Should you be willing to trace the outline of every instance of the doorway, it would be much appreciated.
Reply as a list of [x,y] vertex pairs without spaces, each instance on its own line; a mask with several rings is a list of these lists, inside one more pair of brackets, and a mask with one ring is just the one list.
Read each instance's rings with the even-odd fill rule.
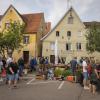
[[55,62],[55,55],[50,55],[50,62],[54,64]]
[[23,56],[24,62],[26,65],[29,61],[29,51],[23,51]]

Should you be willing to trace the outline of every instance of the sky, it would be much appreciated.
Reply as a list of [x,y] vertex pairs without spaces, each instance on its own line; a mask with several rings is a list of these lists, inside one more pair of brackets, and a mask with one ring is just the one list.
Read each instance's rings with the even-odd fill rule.
[[70,0],[70,5],[68,2],[69,0],[0,0],[0,15],[4,14],[4,13],[11,4],[15,7],[20,14],[34,13],[38,13],[43,12],[45,17],[45,19],[48,23],[49,20],[52,24],[52,27],[54,27],[57,23],[68,10],[68,9],[71,5],[75,10],[79,16],[81,20],[85,22],[86,21],[100,21],[100,8],[99,3],[100,5],[100,0]]

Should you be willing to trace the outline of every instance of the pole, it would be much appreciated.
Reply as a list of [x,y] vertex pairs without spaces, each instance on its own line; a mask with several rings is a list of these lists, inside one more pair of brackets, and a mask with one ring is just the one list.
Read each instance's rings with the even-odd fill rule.
[[58,40],[56,38],[55,43],[55,64],[58,64]]

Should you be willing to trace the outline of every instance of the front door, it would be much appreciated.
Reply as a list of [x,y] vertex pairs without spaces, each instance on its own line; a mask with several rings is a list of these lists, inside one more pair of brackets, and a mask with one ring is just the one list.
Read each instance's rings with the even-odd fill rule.
[[54,64],[55,62],[55,55],[50,55],[50,62]]
[[23,51],[23,56],[24,62],[26,65],[29,61],[29,51]]

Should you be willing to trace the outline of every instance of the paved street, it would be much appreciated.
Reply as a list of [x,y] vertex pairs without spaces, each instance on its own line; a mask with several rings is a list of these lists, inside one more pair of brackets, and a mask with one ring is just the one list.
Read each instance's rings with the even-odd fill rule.
[[88,92],[90,91],[83,90],[83,89],[79,84],[63,81],[58,81],[54,80],[54,81],[49,80],[47,81],[39,80],[35,80],[35,78],[31,76],[32,77],[25,77],[21,80],[19,81],[18,88],[16,89],[9,89],[7,85],[2,85],[1,83],[0,88],[0,100],[99,100],[100,98],[100,94],[96,94],[95,96],[90,93]]

